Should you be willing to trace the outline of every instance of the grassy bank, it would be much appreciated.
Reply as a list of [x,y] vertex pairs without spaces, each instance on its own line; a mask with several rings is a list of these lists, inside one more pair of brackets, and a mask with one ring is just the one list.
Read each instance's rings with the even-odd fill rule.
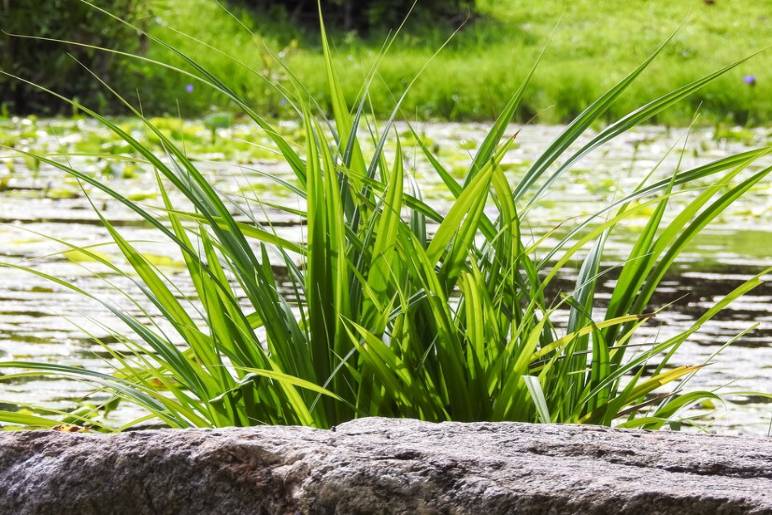
[[[772,4],[767,0],[718,1],[711,5],[701,2],[647,2],[614,0],[600,3],[587,0],[530,2],[514,0],[482,1],[482,16],[468,24],[427,68],[404,104],[403,118],[462,120],[491,120],[506,101],[508,94],[521,82],[544,44],[549,47],[523,102],[519,121],[563,122],[570,119],[639,62],[683,22],[683,26],[656,64],[607,112],[606,119],[613,119],[646,101],[721,66],[772,44],[769,14]],[[156,6],[159,24],[153,31],[177,47],[200,57],[206,66],[222,76],[262,112],[281,116],[287,108],[255,72],[281,79],[287,74],[269,55],[278,52],[312,95],[323,102],[329,102],[317,34],[284,20],[236,13],[240,20],[232,19],[214,0],[193,0]],[[772,109],[772,52],[767,50],[656,119],[657,123],[686,124],[700,105],[703,123],[723,122],[756,125],[768,125]],[[386,115],[394,103],[394,92],[400,92],[453,30],[449,27],[416,27],[402,34],[383,62],[372,95],[372,108],[380,115]],[[178,99],[184,115],[195,115],[227,104],[223,97],[195,85],[189,93],[188,79],[150,67],[142,71],[142,91],[147,108],[155,111],[174,110]],[[383,41],[384,34],[373,34],[363,39],[350,34],[333,34],[345,95],[352,102]],[[213,45],[224,53],[209,50],[169,27]],[[159,47],[150,47],[149,57],[168,58]],[[246,65],[237,64],[223,53]]]

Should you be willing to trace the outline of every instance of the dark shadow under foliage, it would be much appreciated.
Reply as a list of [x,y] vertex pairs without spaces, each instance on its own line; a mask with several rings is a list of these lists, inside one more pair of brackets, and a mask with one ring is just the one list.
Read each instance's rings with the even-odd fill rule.
[[[366,33],[373,29],[393,28],[400,23],[413,4],[415,0],[322,0],[322,6],[326,22],[332,26],[346,30],[355,30],[361,33]],[[474,11],[475,0],[419,0],[416,4],[412,18],[414,21],[431,22],[443,22],[456,24],[462,21]],[[278,9],[289,15],[292,20],[311,26],[316,26],[318,22],[317,0],[232,0],[233,5],[242,5],[259,10]]]
[[[140,35],[96,9],[78,0],[0,0],[0,66],[1,70],[53,90],[65,96],[75,98],[104,110],[110,111],[110,103],[98,82],[82,66],[87,67],[101,78],[123,91],[131,91],[130,79],[131,75],[124,63],[113,54],[79,46],[17,36],[35,36],[76,42],[134,52],[141,51],[144,43]],[[54,114],[67,106],[60,100],[26,83],[0,75],[0,101],[5,112]],[[149,13],[145,0],[95,0],[95,4],[126,20],[142,25]]]

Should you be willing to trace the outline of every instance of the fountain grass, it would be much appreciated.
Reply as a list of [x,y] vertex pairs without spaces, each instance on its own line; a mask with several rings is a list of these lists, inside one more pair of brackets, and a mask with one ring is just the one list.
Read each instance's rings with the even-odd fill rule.
[[[648,182],[575,224],[545,255],[527,235],[530,209],[581,157],[658,114],[745,61],[739,61],[657,97],[576,144],[669,43],[665,41],[644,62],[582,111],[514,184],[499,165],[516,138],[506,135],[537,65],[510,98],[480,144],[462,182],[457,181],[415,133],[421,153],[455,199],[445,213],[424,202],[419,184],[412,178],[394,124],[411,86],[402,93],[385,122],[366,115],[369,88],[378,70],[372,68],[353,107],[347,104],[322,23],[322,52],[334,119],[329,121],[299,80],[286,87],[272,83],[295,111],[305,133],[303,149],[290,142],[237,91],[190,56],[150,34],[154,44],[165,46],[185,66],[163,65],[225,96],[270,137],[295,180],[265,177],[305,204],[303,210],[244,198],[234,202],[215,188],[177,142],[126,100],[117,96],[156,137],[160,147],[143,144],[114,121],[84,106],[78,107],[125,141],[135,157],[155,171],[163,206],[145,207],[98,179],[53,156],[33,154],[44,165],[55,167],[127,206],[178,249],[195,292],[192,302],[95,207],[128,266],[92,249],[61,243],[139,285],[140,297],[128,295],[149,323],[63,279],[23,264],[1,263],[46,279],[101,303],[126,325],[112,334],[125,348],[110,347],[112,374],[44,361],[0,361],[5,380],[34,376],[67,378],[94,383],[96,399],[67,414],[32,410],[0,411],[0,420],[13,426],[52,427],[63,423],[103,430],[125,429],[152,419],[173,428],[293,424],[328,427],[362,416],[412,417],[424,420],[560,422],[654,428],[689,420],[689,407],[718,397],[715,392],[687,390],[688,380],[707,363],[673,366],[669,363],[681,345],[728,304],[760,284],[765,270],[725,295],[686,330],[663,341],[632,344],[638,330],[657,314],[649,306],[653,293],[687,244],[738,198],[772,172],[772,167],[750,167],[772,149],[763,147],[686,170],[676,169],[670,178]],[[601,268],[606,242],[627,218],[644,215],[649,219],[620,269],[610,299],[598,298],[597,285],[608,271]],[[306,236],[291,242],[253,214],[267,208],[300,218]],[[134,404],[148,414],[119,427],[106,415],[119,402]],[[665,216],[671,198],[706,178],[711,180],[671,219]],[[575,287],[555,293],[557,275],[581,262]],[[277,255],[287,272],[280,285],[270,258]],[[184,196],[190,208],[173,204],[170,192]],[[387,53],[395,35],[385,42],[381,56]],[[567,324],[556,320],[567,310]]]

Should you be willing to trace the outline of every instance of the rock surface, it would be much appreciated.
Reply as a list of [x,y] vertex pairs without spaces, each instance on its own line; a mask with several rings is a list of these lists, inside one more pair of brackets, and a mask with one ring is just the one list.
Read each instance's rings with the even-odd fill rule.
[[380,513],[628,513],[691,514],[772,513],[772,439],[701,436],[662,432],[617,431],[603,428],[505,423],[435,424],[406,420],[370,418],[344,424],[331,431],[294,427],[263,427],[243,429],[130,432],[111,436],[43,431],[0,434],[0,514],[127,514]]

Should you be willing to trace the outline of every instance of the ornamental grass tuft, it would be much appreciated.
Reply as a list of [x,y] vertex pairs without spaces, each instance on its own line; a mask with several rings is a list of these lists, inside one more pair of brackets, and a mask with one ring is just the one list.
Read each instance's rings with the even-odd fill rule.
[[[103,181],[48,155],[33,156],[124,204],[178,250],[195,293],[193,300],[180,297],[174,284],[95,207],[129,268],[87,248],[69,246],[140,285],[141,297],[132,299],[148,313],[149,325],[69,282],[32,267],[7,263],[100,302],[126,325],[117,337],[126,350],[107,345],[114,369],[111,374],[58,364],[26,361],[0,361],[8,379],[18,374],[72,378],[93,383],[97,392],[111,396],[95,408],[61,414],[0,411],[0,420],[9,424],[44,427],[66,422],[106,430],[124,429],[151,419],[173,428],[294,424],[327,427],[362,416],[412,417],[424,420],[558,422],[658,428],[683,416],[685,410],[717,394],[686,389],[687,381],[704,365],[670,366],[671,359],[683,343],[728,304],[760,284],[762,272],[727,294],[695,320],[690,328],[663,341],[632,345],[638,330],[651,319],[650,300],[686,245],[739,197],[765,178],[772,169],[749,167],[772,149],[763,147],[672,174],[668,179],[647,181],[570,227],[546,253],[528,235],[530,209],[579,159],[668,108],[742,62],[733,63],[648,102],[594,133],[587,132],[669,43],[665,41],[645,61],[580,113],[515,182],[499,166],[515,139],[505,134],[537,65],[505,105],[476,151],[462,182],[457,181],[430,147],[413,131],[420,153],[454,200],[442,213],[429,205],[409,170],[395,122],[410,85],[395,102],[391,117],[378,123],[367,112],[369,87],[378,72],[374,65],[355,105],[346,105],[322,21],[321,33],[332,114],[331,120],[297,80],[281,91],[302,126],[304,146],[295,145],[233,89],[190,56],[149,35],[181,64],[150,63],[187,76],[192,88],[214,88],[269,136],[295,180],[269,175],[265,178],[303,204],[303,209],[232,198],[218,191],[184,150],[183,142],[175,141],[124,98],[116,97],[156,136],[162,150],[139,142],[118,123],[84,106],[77,107],[120,137],[138,160],[154,171],[163,205],[148,207],[133,201]],[[648,219],[619,270],[610,298],[597,295],[607,240],[633,215]],[[283,237],[269,224],[259,223],[252,213],[266,208],[300,218],[304,236],[298,242]],[[147,414],[117,428],[105,414],[117,402],[133,404]],[[561,289],[555,277],[580,263],[575,286]],[[674,194],[692,195],[675,217],[664,216]],[[172,193],[185,197],[188,209],[172,204]],[[692,183],[709,178],[705,187],[689,193]],[[280,281],[274,269],[279,265],[287,271]],[[385,55],[397,33],[384,43]],[[49,90],[63,102],[76,102]]]

